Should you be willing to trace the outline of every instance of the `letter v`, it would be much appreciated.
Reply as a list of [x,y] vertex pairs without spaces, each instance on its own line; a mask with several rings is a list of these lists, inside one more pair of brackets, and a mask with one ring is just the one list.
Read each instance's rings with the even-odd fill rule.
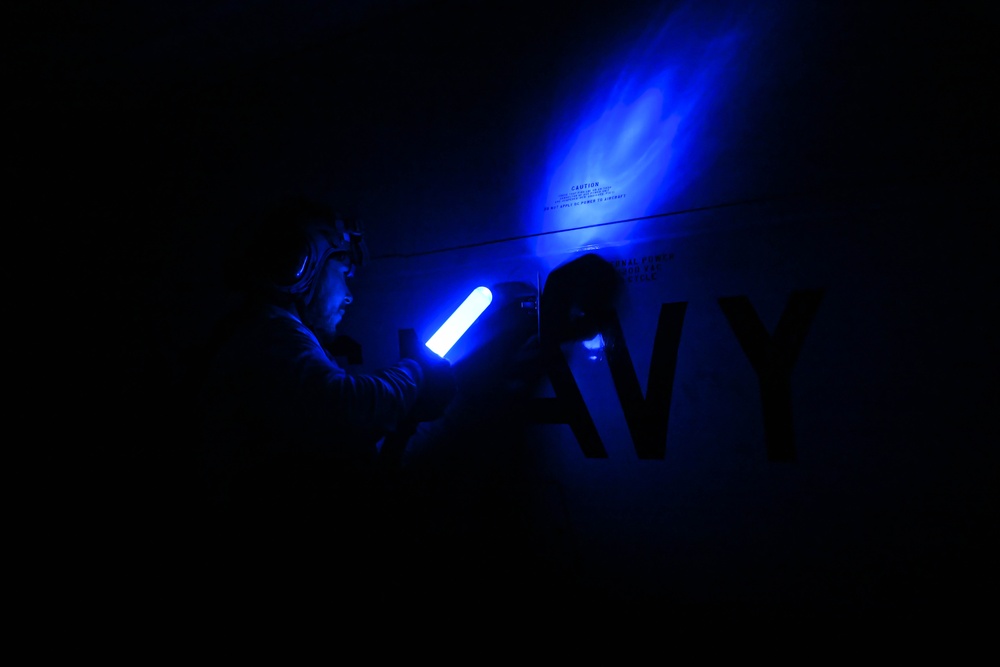
[[610,341],[605,349],[615,387],[639,459],[661,459],[665,457],[670,408],[679,343],[687,302],[661,304],[652,351],[646,394],[644,398],[616,313],[609,324],[608,337]]

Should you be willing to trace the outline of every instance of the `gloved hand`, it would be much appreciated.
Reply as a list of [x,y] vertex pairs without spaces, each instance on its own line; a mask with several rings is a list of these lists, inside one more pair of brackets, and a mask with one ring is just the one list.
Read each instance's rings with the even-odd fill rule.
[[546,338],[545,344],[559,344],[570,341],[581,341],[589,339],[602,331],[616,315],[616,303],[624,289],[623,280],[612,264],[594,253],[588,253],[559,266],[548,275],[542,292],[540,308],[541,324],[540,328]]
[[399,331],[400,352],[402,357],[413,359],[419,363],[423,371],[424,379],[417,402],[409,416],[410,420],[417,422],[432,421],[441,417],[456,395],[457,384],[454,370],[450,362],[436,355],[420,342],[413,329],[403,329]]

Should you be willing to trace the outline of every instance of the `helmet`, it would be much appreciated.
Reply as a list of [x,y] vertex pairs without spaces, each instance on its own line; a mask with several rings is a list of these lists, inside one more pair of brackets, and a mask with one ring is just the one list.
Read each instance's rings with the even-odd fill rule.
[[353,271],[354,267],[363,265],[368,257],[360,221],[354,221],[350,224],[339,218],[331,222],[324,220],[310,221],[304,225],[297,243],[297,250],[286,256],[287,260],[277,265],[271,276],[271,282],[274,288],[281,293],[296,296],[308,293],[325,262],[334,255],[341,255],[351,266]]
[[263,292],[273,296],[284,296],[292,300],[308,295],[326,260],[339,254],[354,267],[364,265],[369,258],[363,235],[363,226],[359,220],[346,220],[324,205],[309,201],[294,201],[273,209],[253,236],[238,247],[231,257],[227,272],[230,286],[244,291]]

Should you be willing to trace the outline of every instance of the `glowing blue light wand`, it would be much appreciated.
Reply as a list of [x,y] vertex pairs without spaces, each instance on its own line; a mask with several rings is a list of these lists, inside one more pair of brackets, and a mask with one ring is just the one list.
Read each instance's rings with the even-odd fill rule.
[[491,291],[485,286],[479,286],[473,290],[463,302],[434,334],[430,338],[426,343],[427,347],[439,356],[443,358],[457,341],[485,310],[491,304],[493,296]]

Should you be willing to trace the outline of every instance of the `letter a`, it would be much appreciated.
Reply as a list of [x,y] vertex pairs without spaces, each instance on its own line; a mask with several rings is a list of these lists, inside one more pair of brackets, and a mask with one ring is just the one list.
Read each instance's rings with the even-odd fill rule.
[[567,362],[558,346],[550,345],[544,347],[545,366],[556,398],[533,398],[528,403],[529,419],[535,423],[566,424],[570,427],[586,458],[607,458],[607,452]]

